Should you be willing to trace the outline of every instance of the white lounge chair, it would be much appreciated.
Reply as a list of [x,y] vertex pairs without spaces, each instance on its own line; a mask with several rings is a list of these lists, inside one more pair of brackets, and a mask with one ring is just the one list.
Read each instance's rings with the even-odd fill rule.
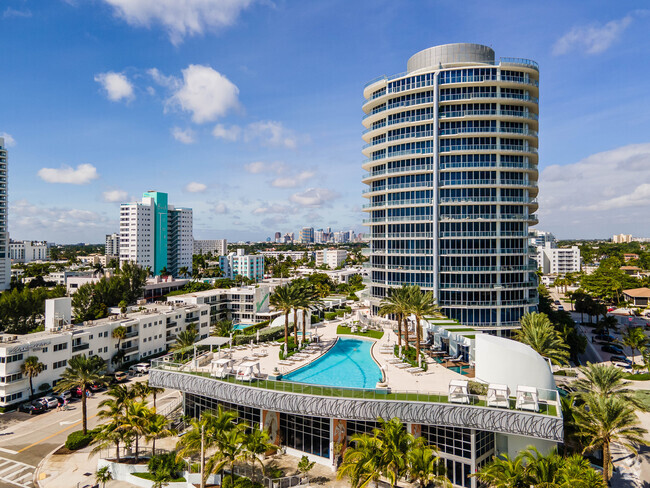
[[487,392],[487,407],[509,408],[510,405],[509,402],[510,389],[507,385],[499,384],[489,384]]

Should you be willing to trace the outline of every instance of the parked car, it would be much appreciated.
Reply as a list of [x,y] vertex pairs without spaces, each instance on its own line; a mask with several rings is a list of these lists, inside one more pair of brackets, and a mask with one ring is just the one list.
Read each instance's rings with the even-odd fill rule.
[[624,355],[613,355],[610,357],[610,361],[615,362],[627,363],[627,364],[631,365],[632,361]]
[[560,300],[555,300],[554,303],[556,305],[561,305],[561,304]]
[[19,407],[19,411],[25,412],[30,414],[30,415],[42,413],[46,411],[46,407],[39,401],[32,401],[34,402],[24,403]]
[[562,305],[558,305],[557,308],[558,311],[564,311],[564,307]]
[[81,398],[82,394],[82,392],[81,388],[77,387],[70,390],[71,396],[71,398]]
[[148,363],[139,363],[135,365],[135,369],[140,372],[144,374],[146,374],[148,373],[150,368],[150,364]]
[[71,390],[66,390],[56,395],[60,398],[62,398],[69,401],[70,400],[72,399],[72,394]]
[[47,409],[52,408],[56,408],[58,405],[58,401],[56,397],[52,396],[47,396],[49,397],[44,397],[40,399],[40,401]]
[[607,310],[607,312],[611,312],[615,310],[617,308],[615,307],[609,307]]
[[609,342],[614,342],[616,339],[612,336],[608,334],[597,334],[596,336],[595,334],[595,339],[598,340]]
[[97,392],[103,389],[104,387],[104,385],[95,383],[96,384],[92,384],[89,389],[93,392]]
[[116,382],[120,383],[126,381],[128,378],[127,374],[125,372],[119,371],[114,373],[114,378]]
[[624,352],[622,348],[616,345],[612,344],[607,344],[609,345],[604,345],[600,348],[603,352],[607,352],[613,354],[620,355],[624,354]]

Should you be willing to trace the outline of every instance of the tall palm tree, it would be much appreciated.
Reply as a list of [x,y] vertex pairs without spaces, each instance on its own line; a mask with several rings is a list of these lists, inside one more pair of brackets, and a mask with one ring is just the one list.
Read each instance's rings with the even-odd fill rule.
[[573,387],[580,396],[588,395],[592,393],[597,395],[606,396],[618,396],[633,405],[640,410],[647,411],[648,407],[635,395],[635,391],[629,388],[631,382],[623,380],[623,372],[618,368],[612,365],[597,363],[596,364],[588,362],[586,366],[580,367],[580,371],[584,376],[573,383]]
[[298,307],[302,312],[302,337],[304,342],[306,339],[306,323],[307,315],[311,313],[312,307],[321,307],[322,301],[316,290],[310,286],[304,286],[302,292],[300,301]]
[[188,267],[186,266],[182,266],[184,267],[180,267],[178,272],[180,276],[185,277],[188,275],[189,271]]
[[87,402],[86,391],[94,384],[106,384],[108,380],[103,373],[103,367],[91,359],[87,358],[85,355],[73,356],[68,362],[68,366],[62,374],[60,380],[54,388],[58,392],[62,392],[70,389],[79,388],[81,392],[82,410],[82,425],[83,433],[87,435]]
[[503,454],[498,457],[494,457],[492,461],[482,467],[478,473],[471,475],[477,478],[478,480],[492,488],[530,488],[531,484],[524,462],[524,453],[520,452],[513,460],[507,454]]
[[635,360],[635,351],[639,350],[643,350],[650,342],[641,328],[628,328],[625,333],[622,337],[622,343],[632,349],[632,356],[633,368],[636,363]]
[[[389,289],[388,296],[380,301],[380,308],[378,313],[383,316],[390,315],[395,315],[397,320],[398,328],[398,345],[402,347],[402,322],[405,318],[406,312],[406,294],[407,290],[404,286],[400,288],[393,288]],[[408,348],[408,339],[406,345]]]
[[169,427],[169,421],[164,415],[156,414],[153,410],[147,426],[147,430],[145,435],[145,439],[152,442],[152,454],[155,455],[156,440],[174,435],[173,431]]
[[285,317],[285,328],[284,333],[285,341],[285,347],[288,347],[289,329],[289,314],[293,307],[294,307],[295,297],[290,285],[287,285],[276,288],[274,293],[270,296],[269,302],[275,309],[283,312]]
[[416,356],[418,366],[421,362],[420,349],[420,345],[422,338],[421,320],[426,317],[433,317],[438,318],[442,317],[440,309],[436,303],[436,299],[431,291],[422,292],[419,286],[411,286],[409,290],[407,302],[407,311],[415,316],[416,320]]
[[379,442],[379,462],[382,472],[394,488],[400,479],[408,472],[408,464],[405,454],[409,452],[414,442],[414,436],[407,432],[402,422],[397,417],[387,421],[379,419],[379,427],[373,431],[376,438]]
[[451,483],[445,475],[446,470],[444,461],[438,455],[436,451],[433,447],[428,445],[423,437],[419,437],[415,441],[412,447],[406,454],[408,466],[408,472],[410,477],[418,481],[420,488],[425,488],[432,483],[436,486],[451,487]]
[[611,444],[615,443],[624,446],[636,455],[638,445],[649,445],[643,436],[649,431],[639,426],[640,422],[636,415],[634,406],[616,395],[606,396],[592,393],[583,396],[585,403],[583,407],[576,410],[575,415],[576,425],[586,445],[584,451],[592,451],[596,449],[602,449],[603,457],[603,480],[606,485],[611,477]]
[[145,402],[131,402],[127,408],[122,422],[121,429],[128,430],[132,433],[135,438],[135,462],[137,463],[139,459],[139,439],[144,436],[148,436],[150,422],[153,415],[154,415],[152,410],[146,407]]
[[118,326],[111,332],[111,336],[118,341],[117,346],[118,352],[120,349],[120,345],[122,340],[125,338],[126,334],[126,328],[122,326]]
[[521,325],[521,329],[516,332],[515,339],[523,343],[528,345],[542,356],[546,357],[556,364],[566,364],[569,358],[569,349],[562,339],[560,334],[553,326],[547,316],[543,313],[532,312],[523,316],[520,321]]
[[351,488],[366,488],[372,483],[376,482],[379,478],[381,471],[381,467],[379,457],[379,440],[375,437],[364,434],[355,434],[350,439],[350,446],[346,449],[343,457],[343,461],[337,472],[337,478],[341,479],[346,476],[349,477]]
[[233,422],[230,428],[222,430],[217,439],[217,451],[214,456],[217,462],[225,461],[230,467],[231,478],[234,483],[234,466],[236,461],[245,460],[247,456],[245,445],[246,431],[249,427],[247,423],[243,422],[235,423]]
[[195,327],[192,323],[187,329],[178,333],[175,343],[171,346],[171,351],[178,352],[184,355],[186,350],[191,347],[194,343],[196,338],[197,332]]
[[29,380],[30,392],[30,400],[33,396],[33,378],[36,377],[44,370],[45,366],[43,363],[39,362],[38,357],[34,356],[30,356],[25,359],[20,368],[22,374],[27,376]]
[[133,402],[134,396],[133,390],[121,385],[116,385],[110,389],[107,393],[109,397],[100,402],[99,407],[103,409],[98,411],[98,417],[109,420],[107,423],[102,425],[102,429],[98,435],[96,435],[92,442],[98,444],[93,452],[97,452],[114,444],[116,449],[116,458],[118,463],[120,459],[119,449],[121,443],[129,439],[131,432],[122,428],[128,406]]
[[258,462],[260,466],[263,477],[265,473],[264,471],[265,467],[260,457],[266,453],[277,449],[277,446],[270,441],[269,433],[260,429],[252,428],[247,434],[244,441],[245,449],[249,458],[251,459],[254,468],[256,462]]

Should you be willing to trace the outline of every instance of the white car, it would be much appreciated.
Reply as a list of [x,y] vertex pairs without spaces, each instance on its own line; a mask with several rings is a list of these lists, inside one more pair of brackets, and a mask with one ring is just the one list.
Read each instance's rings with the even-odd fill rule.
[[42,404],[48,408],[56,408],[58,405],[58,400],[57,398],[52,396],[47,396],[49,397],[44,397],[40,400]]
[[149,372],[150,365],[147,363],[137,363],[133,368],[137,371],[141,373],[146,374]]

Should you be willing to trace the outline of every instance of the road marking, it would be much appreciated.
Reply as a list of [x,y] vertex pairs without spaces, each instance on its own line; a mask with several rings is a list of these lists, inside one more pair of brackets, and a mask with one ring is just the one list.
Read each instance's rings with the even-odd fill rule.
[[18,452],[16,451],[4,448],[0,448],[0,452],[2,452],[13,455],[18,454]]
[[78,421],[62,421],[58,423],[61,425],[66,425],[78,423]]
[[[18,453],[20,453],[54,437],[76,426],[82,424],[82,419],[73,424],[50,435],[31,444],[30,445],[19,450]],[[97,416],[97,413],[87,418],[89,420]]]
[[[33,488],[33,484],[30,480],[35,469],[35,466],[5,458],[0,458],[1,467],[6,468],[0,471],[0,481],[11,484],[13,486],[17,486],[20,488]],[[23,481],[26,477],[28,480]],[[9,465],[9,469],[5,467]]]

